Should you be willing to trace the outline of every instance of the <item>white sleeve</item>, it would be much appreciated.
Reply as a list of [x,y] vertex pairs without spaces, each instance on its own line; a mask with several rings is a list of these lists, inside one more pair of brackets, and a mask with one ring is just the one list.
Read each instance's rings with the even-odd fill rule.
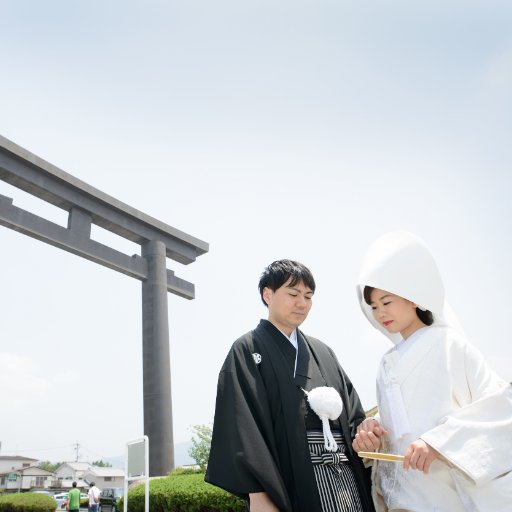
[[440,424],[420,437],[437,450],[450,462],[462,471],[477,484],[485,483],[512,470],[512,386],[497,376],[487,365],[483,357],[476,348],[466,343],[462,345],[455,343],[451,350],[454,364],[451,369],[454,373],[453,397],[461,406],[443,418]]

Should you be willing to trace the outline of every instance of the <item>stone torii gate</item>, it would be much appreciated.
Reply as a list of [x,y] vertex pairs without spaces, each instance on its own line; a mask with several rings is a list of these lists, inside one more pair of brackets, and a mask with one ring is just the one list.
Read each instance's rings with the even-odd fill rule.
[[[188,299],[194,299],[195,285],[176,276],[166,265],[166,257],[187,265],[208,251],[208,244],[151,217],[121,202],[74,177],[1,136],[0,137],[0,179],[68,212],[68,224],[66,228],[13,205],[13,199],[0,194],[0,224],[9,228],[142,281],[143,369],[144,432],[149,438],[150,476],[164,476],[174,467],[168,314],[167,291]],[[141,246],[141,255],[130,256],[90,238],[92,223]]]

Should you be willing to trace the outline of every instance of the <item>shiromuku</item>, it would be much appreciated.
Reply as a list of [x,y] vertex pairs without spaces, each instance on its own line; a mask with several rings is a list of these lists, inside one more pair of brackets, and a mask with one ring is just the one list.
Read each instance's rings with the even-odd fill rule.
[[481,353],[469,343],[445,299],[443,283],[437,266],[429,250],[421,239],[405,231],[394,231],[373,242],[365,257],[357,286],[358,297],[362,310],[371,324],[390,338],[396,344],[382,357],[377,378],[378,419],[388,435],[374,436],[371,432],[378,422],[365,422],[354,440],[354,447],[358,452],[375,442],[374,448],[384,452],[405,455],[403,464],[375,460],[372,475],[373,481],[372,492],[377,511],[465,512],[469,511],[496,512],[512,511],[512,386],[496,375],[487,365]]

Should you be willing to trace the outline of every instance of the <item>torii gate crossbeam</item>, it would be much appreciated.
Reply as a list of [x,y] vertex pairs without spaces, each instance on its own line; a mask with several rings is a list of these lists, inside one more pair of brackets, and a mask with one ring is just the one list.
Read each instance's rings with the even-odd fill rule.
[[[167,291],[188,299],[193,299],[195,295],[194,285],[174,275],[173,271],[166,268],[167,258],[186,264],[194,262],[198,256],[208,252],[208,244],[147,215],[90,186],[1,136],[0,137],[0,179],[69,212],[67,228],[13,205],[13,199],[0,194],[0,225],[7,227],[142,281],[143,367],[144,433],[150,439],[150,476],[163,476],[174,467],[168,315]],[[92,223],[142,246],[140,255],[130,256],[90,238]]]

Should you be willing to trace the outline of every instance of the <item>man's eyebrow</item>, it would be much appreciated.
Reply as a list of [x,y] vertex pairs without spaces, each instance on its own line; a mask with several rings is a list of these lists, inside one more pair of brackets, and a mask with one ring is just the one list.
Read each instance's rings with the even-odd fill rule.
[[[292,286],[288,286],[288,288],[299,293],[301,293],[301,290]],[[314,294],[314,291],[308,288],[305,292],[307,294]]]

